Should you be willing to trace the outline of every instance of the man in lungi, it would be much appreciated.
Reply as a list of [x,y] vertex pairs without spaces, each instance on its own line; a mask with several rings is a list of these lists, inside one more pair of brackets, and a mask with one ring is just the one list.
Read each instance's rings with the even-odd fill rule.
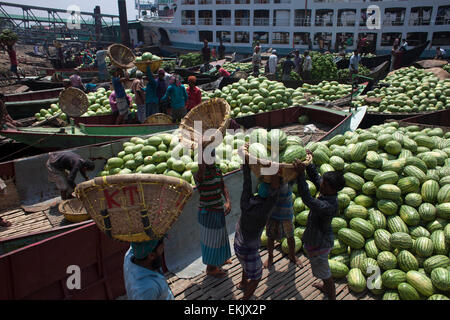
[[165,277],[160,271],[162,266],[163,260],[164,246],[163,239],[136,243],[132,243],[124,258],[124,264],[123,268],[125,285],[128,299],[131,300],[174,300],[174,297]]
[[130,106],[128,101],[125,89],[123,83],[127,80],[123,77],[124,73],[122,69],[115,67],[112,70],[113,77],[112,78],[112,83],[114,90],[116,94],[117,102],[117,106],[119,113],[119,115],[116,120],[116,125],[123,124],[128,115]]
[[[48,170],[49,181],[54,182],[61,194],[62,200],[70,199],[73,198],[72,193],[76,186],[74,181],[79,171],[86,181],[89,180],[86,173],[95,169],[95,164],[89,160],[84,160],[80,155],[67,151],[64,152],[54,153],[50,154],[46,165]],[[69,170],[69,173],[65,172]]]
[[[306,166],[301,161],[295,160],[294,165],[299,174],[297,180],[299,193],[304,203],[310,210],[306,228],[302,238],[305,251],[311,264],[312,272],[314,276],[322,280],[323,284],[318,282],[312,285],[327,295],[330,300],[336,300],[336,291],[334,281],[332,277],[328,261],[328,256],[334,243],[334,239],[331,224],[332,218],[337,215],[338,209],[337,192],[343,189],[345,182],[342,173],[337,171],[327,172],[321,177],[313,164]],[[314,183],[320,194],[318,198],[313,198],[310,193],[308,185],[305,179],[305,168],[310,181]],[[308,155],[313,153],[309,150],[307,150]]]
[[237,285],[238,289],[244,290],[242,300],[248,300],[254,293],[261,279],[263,266],[259,252],[262,232],[269,216],[276,204],[280,191],[280,187],[282,180],[279,176],[273,175],[269,183],[263,182],[259,184],[257,196],[253,195],[251,175],[248,159],[246,159],[243,169],[244,180],[241,198],[241,216],[236,225],[236,229],[234,243],[235,254],[241,264],[243,269],[241,282]]
[[264,268],[270,268],[273,262],[274,240],[280,240],[286,236],[289,250],[288,256],[290,260],[300,267],[303,266],[300,260],[295,256],[295,246],[294,231],[293,216],[292,189],[290,184],[286,183],[280,187],[280,194],[275,207],[271,214],[266,226],[266,232],[268,239],[267,243],[268,253],[268,258],[264,263]]
[[[225,216],[229,214],[231,210],[231,204],[228,191],[223,180],[223,176],[221,170],[215,165],[214,161],[210,163],[205,160],[205,151],[199,155],[199,169],[196,175],[194,176],[200,196],[200,201],[198,215],[198,219],[200,226],[200,230],[202,257],[203,263],[207,265],[206,272],[209,275],[220,278],[225,276],[226,272],[219,267],[225,264],[230,264],[231,251],[226,226]],[[214,160],[215,157],[214,150],[211,155]],[[226,199],[224,204],[222,195]]]

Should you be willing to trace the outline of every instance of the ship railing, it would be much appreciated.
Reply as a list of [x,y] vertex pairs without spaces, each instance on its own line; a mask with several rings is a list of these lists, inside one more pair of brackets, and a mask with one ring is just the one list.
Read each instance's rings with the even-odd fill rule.
[[270,4],[270,0],[254,0],[254,3],[257,4]]
[[439,25],[443,25],[450,24],[450,19],[448,17],[444,16],[437,16],[436,19],[436,23],[434,24]]
[[235,0],[235,2],[233,3],[238,4],[250,4],[250,0]]
[[195,18],[183,18],[182,21],[182,25],[195,25]]
[[240,26],[249,26],[250,24],[250,19],[248,18],[235,18],[235,25]]
[[404,21],[402,19],[398,18],[396,19],[394,19],[384,20],[383,23],[384,26],[400,26],[404,24]]
[[184,5],[195,5],[195,0],[182,0],[181,4]]
[[216,25],[231,25],[231,18],[216,18]]
[[431,21],[431,19],[429,18],[426,19],[422,18],[411,18],[409,21],[409,25],[429,25]]
[[270,19],[268,18],[254,18],[253,25],[256,26],[269,26],[270,24]]
[[311,24],[311,18],[295,18],[294,21],[294,26],[310,26]]
[[198,24],[201,25],[212,25],[212,18],[199,18],[198,20]]
[[290,26],[290,19],[274,19],[274,21],[273,25],[276,26]]
[[356,24],[356,20],[352,20],[350,19],[346,20],[338,19],[337,24],[337,26],[355,26]]
[[212,1],[213,0],[198,0],[198,4],[203,5],[213,4]]
[[330,19],[332,20],[328,19],[320,18],[316,18],[315,21],[315,26],[331,26],[333,25],[332,18]]
[[216,4],[232,4],[232,0],[216,0]]

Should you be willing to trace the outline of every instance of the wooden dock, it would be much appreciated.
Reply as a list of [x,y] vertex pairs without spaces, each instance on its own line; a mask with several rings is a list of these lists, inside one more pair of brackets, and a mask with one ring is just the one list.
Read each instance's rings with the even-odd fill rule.
[[[262,278],[251,300],[328,300],[326,296],[319,290],[311,285],[319,280],[312,275],[311,268],[308,259],[300,252],[298,256],[303,264],[303,268],[295,267],[283,253],[282,254],[279,245],[274,251],[274,263],[271,269],[264,269]],[[240,264],[236,256],[232,256],[232,265],[225,265],[222,269],[227,270],[228,277],[221,279],[217,279],[210,276],[206,276],[205,272],[191,279],[181,279],[171,273],[166,274],[168,281],[176,300],[229,300],[240,299],[243,294],[242,290],[238,290],[236,286],[241,279],[242,269]],[[336,279],[336,292],[338,300],[376,300],[380,298],[367,291],[357,294],[349,290],[345,279]],[[262,249],[260,254],[264,263],[267,256],[267,249]]]

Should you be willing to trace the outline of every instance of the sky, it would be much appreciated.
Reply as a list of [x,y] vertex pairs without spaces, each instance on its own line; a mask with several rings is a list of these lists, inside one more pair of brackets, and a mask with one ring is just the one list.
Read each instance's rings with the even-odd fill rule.
[[[101,9],[101,13],[118,15],[118,1],[116,0],[49,0],[6,0],[5,2],[45,7],[48,7],[60,9],[65,9],[71,5],[76,5],[82,9],[80,11],[93,12],[95,6],[100,5]],[[132,20],[136,19],[137,11],[135,8],[135,0],[126,0],[127,6],[127,10],[128,20]],[[42,11],[35,11],[41,16],[46,16],[46,13]],[[19,12],[10,12],[13,13],[17,13],[21,14],[22,12],[19,8]],[[12,8],[10,7],[6,9],[9,13]]]

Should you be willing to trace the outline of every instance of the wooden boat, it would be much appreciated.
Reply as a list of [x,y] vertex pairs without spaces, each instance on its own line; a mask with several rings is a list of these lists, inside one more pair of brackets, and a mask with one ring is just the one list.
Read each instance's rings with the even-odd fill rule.
[[21,93],[13,94],[8,94],[4,96],[4,102],[20,102],[25,101],[40,100],[47,99],[58,98],[60,93],[62,90],[62,88],[57,88],[55,89],[51,89],[35,91],[30,91]]
[[418,115],[406,118],[398,121],[405,125],[419,125],[425,127],[434,127],[438,126],[446,130],[443,131],[450,131],[450,109],[442,110],[430,113]]
[[[418,59],[422,54],[429,44],[429,41],[427,41],[420,45],[408,50],[403,54],[402,59],[402,67],[408,66]],[[388,55],[383,55],[377,56],[370,58],[362,57],[360,63],[364,66],[368,68],[373,68],[387,61],[390,62],[391,60],[391,54],[386,54]],[[342,59],[336,63],[337,67],[340,69],[349,68],[349,59]]]
[[69,126],[61,128],[43,127],[8,129],[0,131],[0,135],[39,149],[47,151],[57,150],[101,143],[108,142],[124,138],[161,132],[177,128],[176,124],[160,125],[150,125],[146,124],[128,125],[91,125],[80,123],[79,127],[75,126]]
[[[0,299],[114,299],[125,294],[123,278],[123,257],[130,244],[110,240],[96,226],[91,220],[82,223],[61,227],[50,227],[45,230],[3,238],[0,242],[0,283]],[[20,159],[0,164],[0,177],[14,182],[11,187],[16,189],[20,199],[13,214],[21,215],[20,205],[38,205],[44,201],[56,197],[57,191],[48,180],[45,165],[49,155],[44,154],[28,158]],[[296,133],[302,134],[301,126],[297,122],[298,115],[307,114],[314,124],[328,128],[319,135],[305,135],[304,140],[328,139],[350,128],[351,114],[314,106],[299,106],[238,119],[246,127],[255,125],[269,128],[280,126],[297,127]],[[198,252],[198,239],[194,237],[186,238],[186,234],[197,235],[198,224],[192,223],[197,218],[197,201],[190,201],[186,206],[183,213],[173,227],[166,242],[166,259],[180,259],[174,249],[178,247],[187,252]],[[93,177],[103,166],[106,160],[121,150],[124,139],[112,142],[75,148],[73,151],[96,162],[97,172],[92,172]],[[224,175],[225,184],[235,186],[229,189],[232,203],[239,203],[242,191],[242,172],[237,170]],[[80,266],[83,278],[81,290],[61,289],[61,284],[65,284],[67,277],[66,268],[74,264]],[[229,225],[234,225],[240,213],[239,206],[233,206],[232,212],[227,217]],[[34,261],[34,268],[30,269],[25,261]],[[194,198],[199,196],[195,190]],[[59,259],[54,259],[56,253]],[[58,254],[64,252],[68,254]]]

